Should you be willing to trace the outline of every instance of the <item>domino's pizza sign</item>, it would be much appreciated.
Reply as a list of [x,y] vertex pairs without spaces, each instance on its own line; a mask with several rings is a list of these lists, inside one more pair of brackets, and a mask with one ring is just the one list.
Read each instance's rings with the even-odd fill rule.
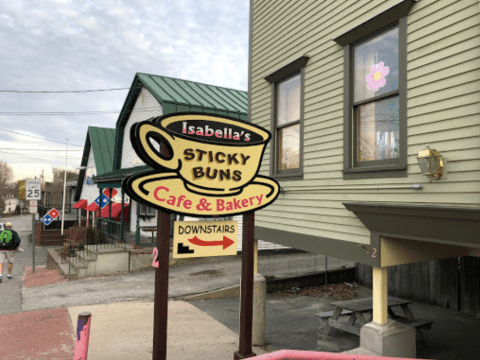
[[51,224],[51,222],[59,216],[59,212],[54,208],[52,208],[47,214],[42,217],[41,222],[42,222],[47,226]]
[[103,209],[108,203],[109,201],[108,197],[104,194],[102,192],[101,201],[101,207],[99,203],[100,197],[97,197],[94,202],[100,207]]
[[[103,209],[105,206],[109,204],[108,189],[105,189],[102,194],[101,199],[101,207],[100,204],[100,197],[97,197],[94,201],[97,205]],[[116,195],[118,193],[114,188],[112,191],[112,197]]]

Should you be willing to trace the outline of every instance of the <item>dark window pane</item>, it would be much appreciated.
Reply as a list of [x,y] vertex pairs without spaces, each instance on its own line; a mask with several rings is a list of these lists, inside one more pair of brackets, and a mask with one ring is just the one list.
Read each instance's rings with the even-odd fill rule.
[[296,76],[291,78],[278,84],[277,97],[277,125],[281,125],[286,124],[290,122],[300,120],[300,75]]
[[291,126],[285,127],[278,131],[279,147],[279,159],[278,170],[282,170],[295,169],[299,168],[300,158],[300,124],[296,124]]
[[390,159],[398,158],[399,148],[399,98],[395,97],[384,100],[370,103],[362,105],[356,108],[357,128],[357,162]]
[[356,102],[380,95],[392,91],[398,90],[398,26],[368,41],[354,47],[355,67],[355,83],[354,102]]

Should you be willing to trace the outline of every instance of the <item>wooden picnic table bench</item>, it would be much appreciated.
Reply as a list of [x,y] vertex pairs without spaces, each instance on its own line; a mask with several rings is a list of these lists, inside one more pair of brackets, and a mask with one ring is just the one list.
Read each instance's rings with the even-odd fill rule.
[[147,232],[151,232],[152,234],[152,244],[154,241],[154,234],[157,230],[157,226],[142,226],[139,228],[143,231]]
[[[328,324],[325,333],[326,336],[330,335],[332,328],[336,328],[355,335],[359,336],[361,327],[368,322],[372,321],[373,301],[372,297],[359,299],[335,302],[331,304],[337,307],[333,312],[328,312],[317,314],[322,317],[328,317]],[[396,321],[401,322],[413,327],[417,330],[417,335],[422,336],[421,329],[430,329],[433,321],[426,319],[415,319],[408,306],[413,301],[390,296],[388,298],[388,313],[390,317]],[[404,316],[399,316],[394,312],[393,308],[398,306],[402,308]],[[339,317],[343,315],[349,315],[348,321],[341,321]],[[363,316],[369,314],[369,319]]]

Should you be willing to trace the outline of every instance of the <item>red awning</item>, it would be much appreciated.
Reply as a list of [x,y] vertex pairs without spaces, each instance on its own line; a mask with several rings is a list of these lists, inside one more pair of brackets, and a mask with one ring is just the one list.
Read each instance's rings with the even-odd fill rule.
[[98,205],[94,202],[93,202],[84,209],[88,211],[97,212],[98,210]]
[[83,199],[81,199],[81,200],[76,203],[75,203],[73,207],[77,209],[82,208],[80,209],[84,209],[86,208],[88,203],[87,200]]
[[[121,214],[121,203],[112,203],[111,210],[111,218],[114,219],[118,217],[119,218]],[[101,217],[104,218],[108,218],[109,214],[109,205],[106,205],[101,211]],[[124,218],[126,217],[126,213],[128,216],[128,210],[129,204],[124,204]]]

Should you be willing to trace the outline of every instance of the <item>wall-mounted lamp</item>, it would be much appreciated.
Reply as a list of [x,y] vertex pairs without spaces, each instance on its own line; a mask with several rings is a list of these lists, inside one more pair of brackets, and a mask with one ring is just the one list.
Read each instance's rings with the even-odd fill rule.
[[430,149],[429,145],[426,145],[427,149],[420,151],[418,155],[417,160],[421,169],[423,175],[425,175],[430,178],[440,179],[444,172],[444,164],[442,159],[442,155],[440,155],[438,151],[434,149]]

